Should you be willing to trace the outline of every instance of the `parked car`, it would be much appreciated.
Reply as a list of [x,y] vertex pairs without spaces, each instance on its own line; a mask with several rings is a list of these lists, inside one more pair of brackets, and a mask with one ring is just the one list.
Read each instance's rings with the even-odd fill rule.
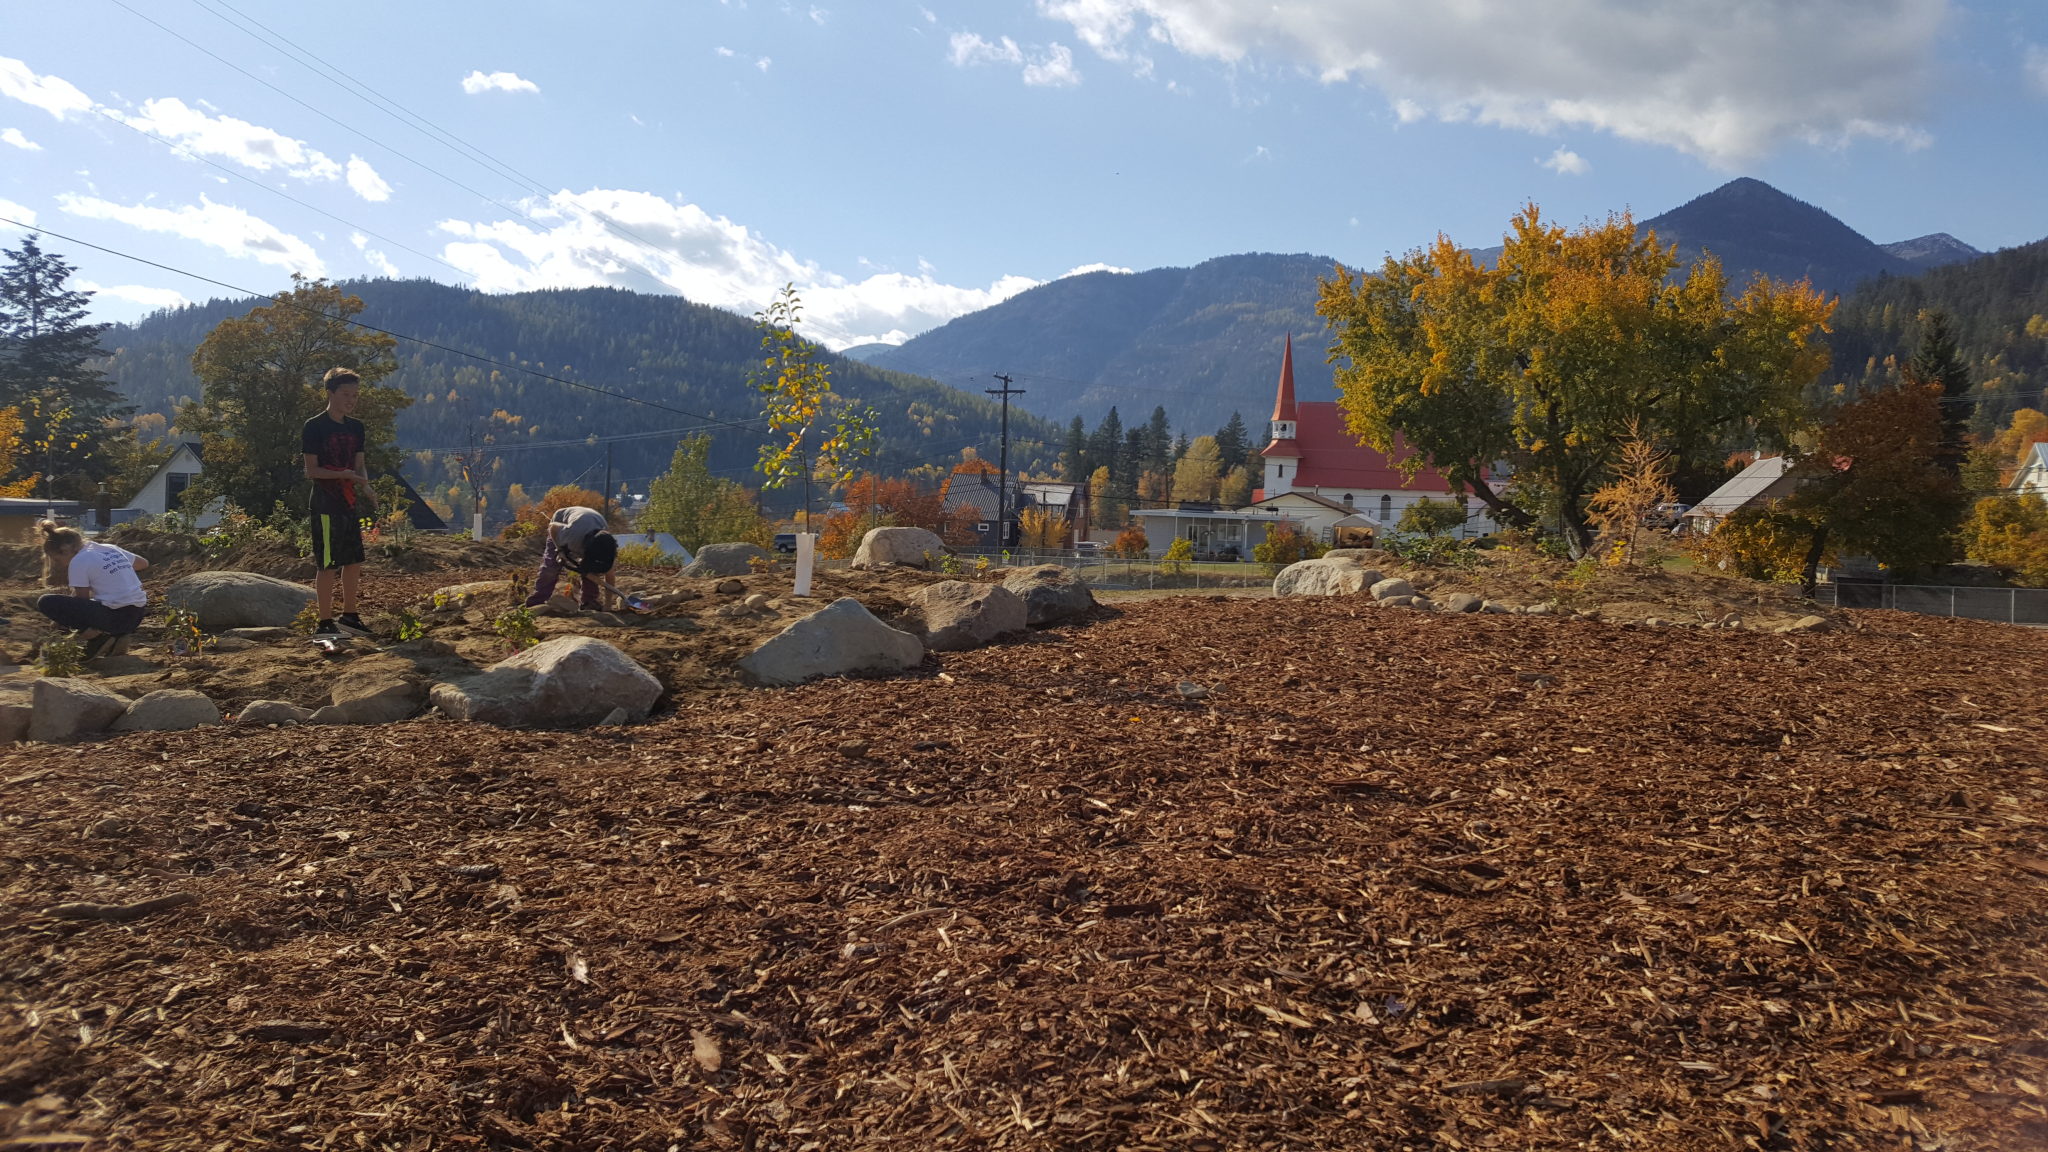
[[773,539],[774,550],[783,553],[794,553],[797,549],[797,534],[793,532],[776,533]]
[[1085,556],[1092,555],[1099,555],[1103,551],[1104,545],[1099,541],[1084,540],[1076,543],[1075,548],[1078,553]]

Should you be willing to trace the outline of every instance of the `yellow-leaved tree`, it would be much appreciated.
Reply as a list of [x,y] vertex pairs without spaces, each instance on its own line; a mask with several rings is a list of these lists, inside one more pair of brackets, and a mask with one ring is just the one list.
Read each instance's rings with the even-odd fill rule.
[[[22,448],[22,440],[25,424],[17,408],[9,407],[0,410],[0,475],[7,475],[13,471]],[[36,485],[40,479],[40,475],[30,475],[9,483],[0,484],[0,497],[23,498],[32,496]]]

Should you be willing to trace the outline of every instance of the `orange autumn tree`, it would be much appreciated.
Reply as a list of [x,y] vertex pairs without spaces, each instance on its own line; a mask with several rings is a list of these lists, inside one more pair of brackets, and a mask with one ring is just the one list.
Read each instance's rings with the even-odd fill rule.
[[837,559],[854,555],[869,528],[880,526],[921,527],[945,536],[942,493],[905,478],[881,479],[870,473],[858,476],[849,483],[842,498],[847,509],[824,520],[818,545],[821,555]]
[[[500,534],[507,539],[516,539],[538,534],[543,531],[556,512],[565,507],[580,506],[603,511],[606,506],[604,496],[596,491],[571,485],[559,485],[550,489],[540,501],[526,505],[518,510],[513,521]],[[614,531],[624,531],[627,525],[619,518],[616,505],[609,519],[609,526]]]
[[[20,453],[25,424],[17,407],[0,408],[0,476],[12,472]],[[6,484],[0,484],[0,497],[13,498],[33,497],[35,487],[41,476],[37,474]]]

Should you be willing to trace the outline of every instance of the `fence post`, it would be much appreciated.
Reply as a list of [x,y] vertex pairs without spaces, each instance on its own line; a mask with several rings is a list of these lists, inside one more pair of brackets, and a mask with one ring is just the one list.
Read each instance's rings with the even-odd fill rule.
[[2009,597],[2008,624],[2017,624],[2016,611],[2016,600],[2017,588],[2009,589]]
[[1957,599],[1955,586],[1950,586],[1950,611],[1949,615],[1953,618],[1956,614]]

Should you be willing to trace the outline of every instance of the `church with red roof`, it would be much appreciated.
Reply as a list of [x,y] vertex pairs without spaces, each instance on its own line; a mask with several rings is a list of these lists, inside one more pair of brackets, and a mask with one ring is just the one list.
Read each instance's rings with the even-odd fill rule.
[[[1300,402],[1296,401],[1290,334],[1285,345],[1270,428],[1271,442],[1263,449],[1264,483],[1254,502],[1270,507],[1278,497],[1292,495],[1339,507],[1371,522],[1379,532],[1390,530],[1408,506],[1421,498],[1443,499],[1451,492],[1449,483],[1435,471],[1424,467],[1410,481],[1388,456],[1359,442],[1347,429],[1344,414],[1337,402]],[[1484,505],[1461,495],[1469,513],[1464,535],[1481,535],[1495,527],[1484,515]]]

